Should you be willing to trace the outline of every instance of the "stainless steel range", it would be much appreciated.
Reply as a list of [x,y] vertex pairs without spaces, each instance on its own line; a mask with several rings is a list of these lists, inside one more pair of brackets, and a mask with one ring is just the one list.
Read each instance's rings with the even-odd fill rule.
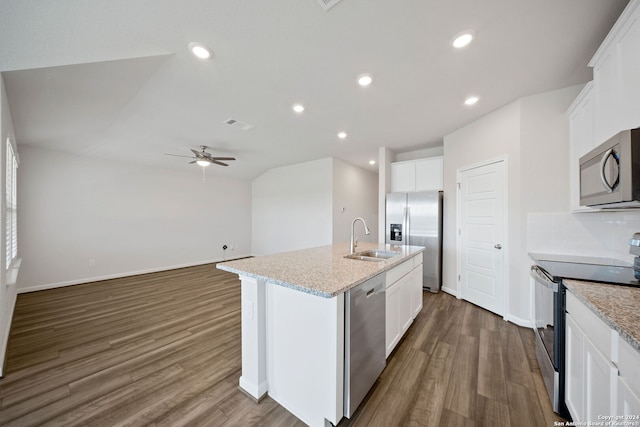
[[[534,328],[536,344],[536,356],[555,412],[569,419],[569,414],[564,401],[565,366],[565,328],[566,306],[566,289],[562,283],[563,279],[570,279],[617,284],[627,286],[640,286],[632,265],[616,259],[531,253],[531,258],[537,263],[531,267],[531,276],[534,280]],[[640,234],[636,234],[636,250],[640,256]],[[640,276],[640,260],[637,261],[638,271],[637,275]],[[634,253],[633,238],[630,243],[632,248],[631,253]]]

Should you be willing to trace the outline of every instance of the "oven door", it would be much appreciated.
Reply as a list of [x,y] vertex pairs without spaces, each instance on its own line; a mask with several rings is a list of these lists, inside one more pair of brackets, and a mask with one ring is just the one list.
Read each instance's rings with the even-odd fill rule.
[[560,357],[557,350],[558,338],[557,334],[558,320],[558,290],[559,286],[547,272],[541,267],[534,265],[531,269],[531,276],[534,280],[534,324],[536,356],[554,411],[558,412],[560,407],[560,379],[559,375]]

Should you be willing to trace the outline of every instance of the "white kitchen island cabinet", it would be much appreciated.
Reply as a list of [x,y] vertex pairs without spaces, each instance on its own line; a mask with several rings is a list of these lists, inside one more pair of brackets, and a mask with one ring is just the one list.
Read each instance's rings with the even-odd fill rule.
[[[310,426],[336,425],[345,414],[344,395],[345,373],[345,292],[374,277],[386,274],[394,275],[402,265],[408,263],[409,273],[402,276],[411,278],[416,255],[420,255],[420,267],[422,247],[378,245],[370,243],[360,243],[359,250],[374,249],[397,252],[398,256],[382,261],[365,261],[344,258],[348,251],[348,244],[336,245],[267,256],[245,259],[218,264],[218,268],[238,274],[241,282],[242,350],[242,373],[239,382],[240,388],[258,401],[267,394],[297,417]],[[407,311],[412,312],[412,293],[406,292]]]

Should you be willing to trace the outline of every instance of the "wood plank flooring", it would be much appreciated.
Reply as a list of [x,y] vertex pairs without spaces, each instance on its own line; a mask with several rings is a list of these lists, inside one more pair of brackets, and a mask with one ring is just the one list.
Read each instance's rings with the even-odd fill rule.
[[[236,275],[220,271],[213,264],[18,295],[9,343],[6,376],[0,380],[0,425],[5,426],[280,426],[300,426],[305,425],[268,397],[257,405],[236,387],[241,372],[240,323],[240,286]],[[551,409],[533,351],[533,333],[445,293],[433,294],[424,292],[424,308],[387,362],[387,367],[351,420],[345,419],[338,426],[552,426],[557,417]]]

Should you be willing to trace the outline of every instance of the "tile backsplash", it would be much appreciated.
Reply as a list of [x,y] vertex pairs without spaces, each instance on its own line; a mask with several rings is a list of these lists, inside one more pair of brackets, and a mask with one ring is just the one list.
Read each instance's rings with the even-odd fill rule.
[[628,242],[635,232],[640,232],[640,209],[637,213],[632,211],[618,212],[552,213],[530,213],[527,217],[527,252],[535,252],[613,258],[633,263],[633,256],[629,254]]

